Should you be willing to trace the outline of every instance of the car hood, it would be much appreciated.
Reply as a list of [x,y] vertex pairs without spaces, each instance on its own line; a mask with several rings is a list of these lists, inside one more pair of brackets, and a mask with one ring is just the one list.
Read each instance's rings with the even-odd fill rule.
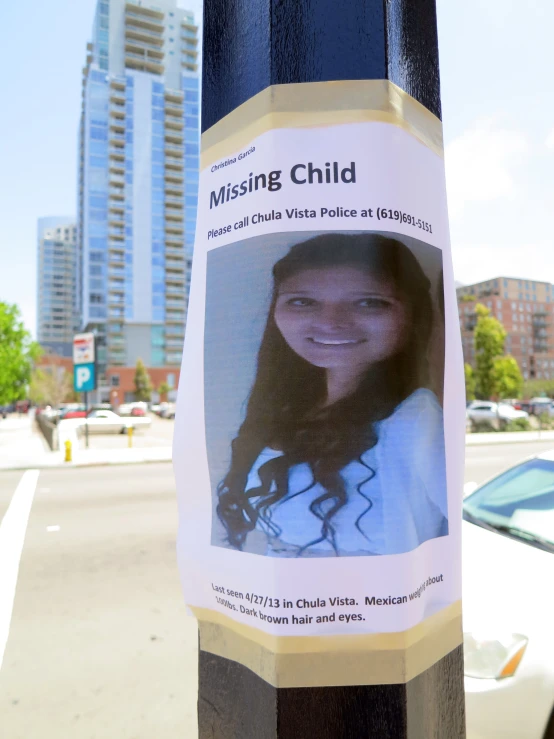
[[516,632],[528,635],[537,630],[545,632],[550,630],[550,617],[552,598],[552,583],[554,576],[554,553],[547,552],[525,543],[487,530],[469,522],[463,521],[463,605],[464,631],[478,631],[482,633]]

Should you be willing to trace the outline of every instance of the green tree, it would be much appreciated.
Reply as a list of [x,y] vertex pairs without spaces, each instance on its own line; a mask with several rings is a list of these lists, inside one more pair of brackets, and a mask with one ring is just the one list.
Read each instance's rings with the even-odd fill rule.
[[471,400],[475,399],[475,374],[473,369],[470,364],[466,363],[464,365],[465,384],[466,396],[466,400]]
[[499,399],[506,398],[520,398],[523,388],[523,378],[516,360],[510,356],[503,356],[495,359],[493,365],[493,377],[494,393]]
[[134,378],[135,396],[135,401],[151,401],[152,385],[151,379],[141,358],[137,359]]
[[0,405],[6,405],[26,398],[32,369],[33,363],[41,354],[41,348],[36,342],[32,341],[30,333],[24,327],[19,309],[15,304],[0,302]]
[[162,397],[166,398],[171,388],[170,387],[166,381],[162,381],[159,386],[158,388],[158,392],[160,396],[160,400]]
[[52,364],[48,366],[36,368],[31,375],[29,394],[31,401],[37,404],[48,404],[55,408],[59,407],[60,403],[64,402],[71,402],[74,397],[72,378],[70,374],[63,368]]
[[502,324],[495,318],[490,315],[490,311],[483,304],[477,304],[475,308],[477,319],[474,334],[475,358],[475,389],[478,396],[484,399],[490,399],[495,393],[495,360],[503,356],[505,339],[507,334]]

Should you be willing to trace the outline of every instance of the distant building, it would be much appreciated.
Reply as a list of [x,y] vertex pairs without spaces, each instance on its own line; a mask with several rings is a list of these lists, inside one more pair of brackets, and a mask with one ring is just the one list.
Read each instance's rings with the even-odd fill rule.
[[108,399],[111,391],[107,368],[132,368],[140,357],[149,369],[161,368],[173,373],[181,364],[196,219],[199,160],[199,125],[198,30],[192,13],[177,7],[177,0],[157,0],[153,3],[118,0],[99,0],[83,74],[82,108],[79,141],[78,221],[82,328],[97,333],[100,389],[98,400]]
[[40,344],[50,352],[65,357],[71,357],[73,336],[79,325],[77,286],[77,242],[75,217],[47,217],[38,219],[37,261],[37,338]]
[[507,332],[505,350],[515,358],[519,365],[525,379],[554,379],[554,287],[552,283],[505,277],[500,277],[486,281],[457,288],[458,308],[465,362],[475,365],[475,354],[473,333],[477,319],[475,309],[477,302],[485,305],[504,326]]

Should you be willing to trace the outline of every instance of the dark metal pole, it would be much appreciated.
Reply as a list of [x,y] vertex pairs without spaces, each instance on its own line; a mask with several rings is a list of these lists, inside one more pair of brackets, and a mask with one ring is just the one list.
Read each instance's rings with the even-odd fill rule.
[[[238,0],[204,0],[204,28],[202,126],[204,132],[237,107],[270,85],[341,80],[388,80],[398,85],[437,117],[441,116],[435,0]],[[373,737],[396,739],[459,739],[465,735],[462,648],[458,646],[420,675],[403,684],[294,688],[276,688],[237,662],[199,650],[199,739],[362,739]]]
[[86,415],[85,420],[85,430],[86,446],[87,450],[89,447],[89,438],[88,415],[89,410],[88,397],[88,392],[84,392],[85,398],[85,411]]

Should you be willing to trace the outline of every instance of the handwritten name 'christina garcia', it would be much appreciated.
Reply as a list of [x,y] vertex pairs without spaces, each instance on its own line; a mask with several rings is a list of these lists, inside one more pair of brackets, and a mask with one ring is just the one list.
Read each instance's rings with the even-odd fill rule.
[[[319,166],[315,166],[313,162],[295,164],[291,169],[289,175],[290,182],[296,185],[351,184],[356,184],[356,163],[351,161],[350,166],[343,167],[337,162],[326,162]],[[265,189],[270,192],[279,191],[283,185],[281,181],[282,170],[274,170],[267,173],[249,174],[248,178],[239,183],[228,183],[217,190],[210,193],[210,209],[214,208],[258,190]]]

